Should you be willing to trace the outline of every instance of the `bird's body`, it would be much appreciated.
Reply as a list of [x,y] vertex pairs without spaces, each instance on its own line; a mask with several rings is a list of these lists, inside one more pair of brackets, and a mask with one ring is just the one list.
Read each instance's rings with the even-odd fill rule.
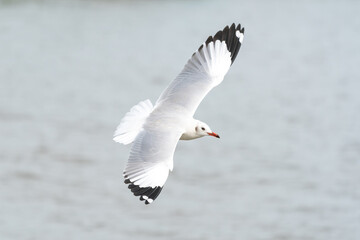
[[211,89],[221,83],[235,58],[240,48],[244,33],[244,28],[234,24],[230,27],[226,27],[210,38],[195,52],[176,79],[167,87],[156,102],[155,106],[148,100],[143,101],[133,107],[124,117],[114,134],[114,141],[125,144],[133,143],[129,159],[124,171],[125,183],[129,185],[132,192],[147,204],[151,203],[160,193],[169,173],[173,168],[173,156],[178,140],[190,140],[210,135],[219,138],[210,128],[207,124],[193,118],[194,113],[202,100]]

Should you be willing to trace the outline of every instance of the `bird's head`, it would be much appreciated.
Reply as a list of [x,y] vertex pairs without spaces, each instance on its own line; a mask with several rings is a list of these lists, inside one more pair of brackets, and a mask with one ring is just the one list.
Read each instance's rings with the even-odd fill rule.
[[195,127],[196,136],[197,134],[199,137],[206,136],[213,136],[217,138],[220,138],[218,134],[214,133],[207,124],[200,121],[198,121]]

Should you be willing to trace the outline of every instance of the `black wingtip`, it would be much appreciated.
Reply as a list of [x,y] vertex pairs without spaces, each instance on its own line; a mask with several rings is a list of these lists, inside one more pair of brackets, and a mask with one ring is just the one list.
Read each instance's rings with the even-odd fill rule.
[[146,201],[144,203],[147,205],[153,202],[159,195],[162,190],[162,187],[158,186],[154,187],[140,187],[140,186],[135,184],[128,178],[127,177],[129,176],[125,176],[124,184],[129,184],[128,187],[135,196],[141,196],[138,198],[142,201]]
[[209,36],[207,40],[205,42],[206,45],[210,43],[211,41],[215,41],[214,40],[212,36]]
[[[240,39],[241,34],[243,35],[245,30],[244,27],[241,27],[241,24],[235,25],[235,23],[234,23],[229,26],[231,27],[227,26],[222,30],[218,31],[214,36],[209,36],[207,40],[205,41],[205,45],[207,45],[211,42],[214,42],[218,40],[221,41],[225,41],[228,50],[231,54],[231,63],[233,63],[238,53],[241,46],[241,40],[243,39]],[[198,50],[199,52],[203,47],[203,45],[201,45]]]

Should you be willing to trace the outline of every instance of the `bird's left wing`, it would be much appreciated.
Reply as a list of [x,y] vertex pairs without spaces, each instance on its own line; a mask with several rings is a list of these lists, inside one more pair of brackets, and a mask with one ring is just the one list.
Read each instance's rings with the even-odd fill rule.
[[222,31],[218,31],[215,35],[208,38],[192,56],[176,79],[171,82],[158,99],[155,107],[162,107],[170,109],[179,108],[184,109],[187,114],[193,116],[198,106],[202,100],[211,89],[221,83],[225,75],[238,54],[244,35],[244,27],[243,29],[239,23],[236,27],[234,23],[230,27],[226,26]]
[[145,201],[145,204],[149,204],[157,198],[161,191],[167,179],[169,173],[173,168],[173,157],[176,146],[182,133],[181,131],[172,130],[167,128],[152,129],[144,128],[138,135],[133,143],[128,161],[124,171],[125,184],[129,184],[128,188],[132,191],[135,196],[140,196],[140,200]]

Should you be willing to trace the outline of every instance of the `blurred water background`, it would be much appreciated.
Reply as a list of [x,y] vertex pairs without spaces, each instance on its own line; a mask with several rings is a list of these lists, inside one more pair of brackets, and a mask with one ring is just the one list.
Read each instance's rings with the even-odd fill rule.
[[[252,1],[248,0],[214,1],[58,1],[0,1],[0,240],[125,239],[176,239],[319,240],[360,240],[360,34],[360,1]],[[149,98],[154,102],[170,81],[175,78],[191,55],[207,37],[233,22],[240,23],[246,28],[243,46],[224,82],[210,93],[202,103],[195,117],[208,123],[221,139],[207,138],[179,143],[175,155],[175,166],[160,196],[153,204],[146,206],[133,196],[123,183],[122,171],[131,148],[112,142],[112,134],[123,115],[139,101]]]

